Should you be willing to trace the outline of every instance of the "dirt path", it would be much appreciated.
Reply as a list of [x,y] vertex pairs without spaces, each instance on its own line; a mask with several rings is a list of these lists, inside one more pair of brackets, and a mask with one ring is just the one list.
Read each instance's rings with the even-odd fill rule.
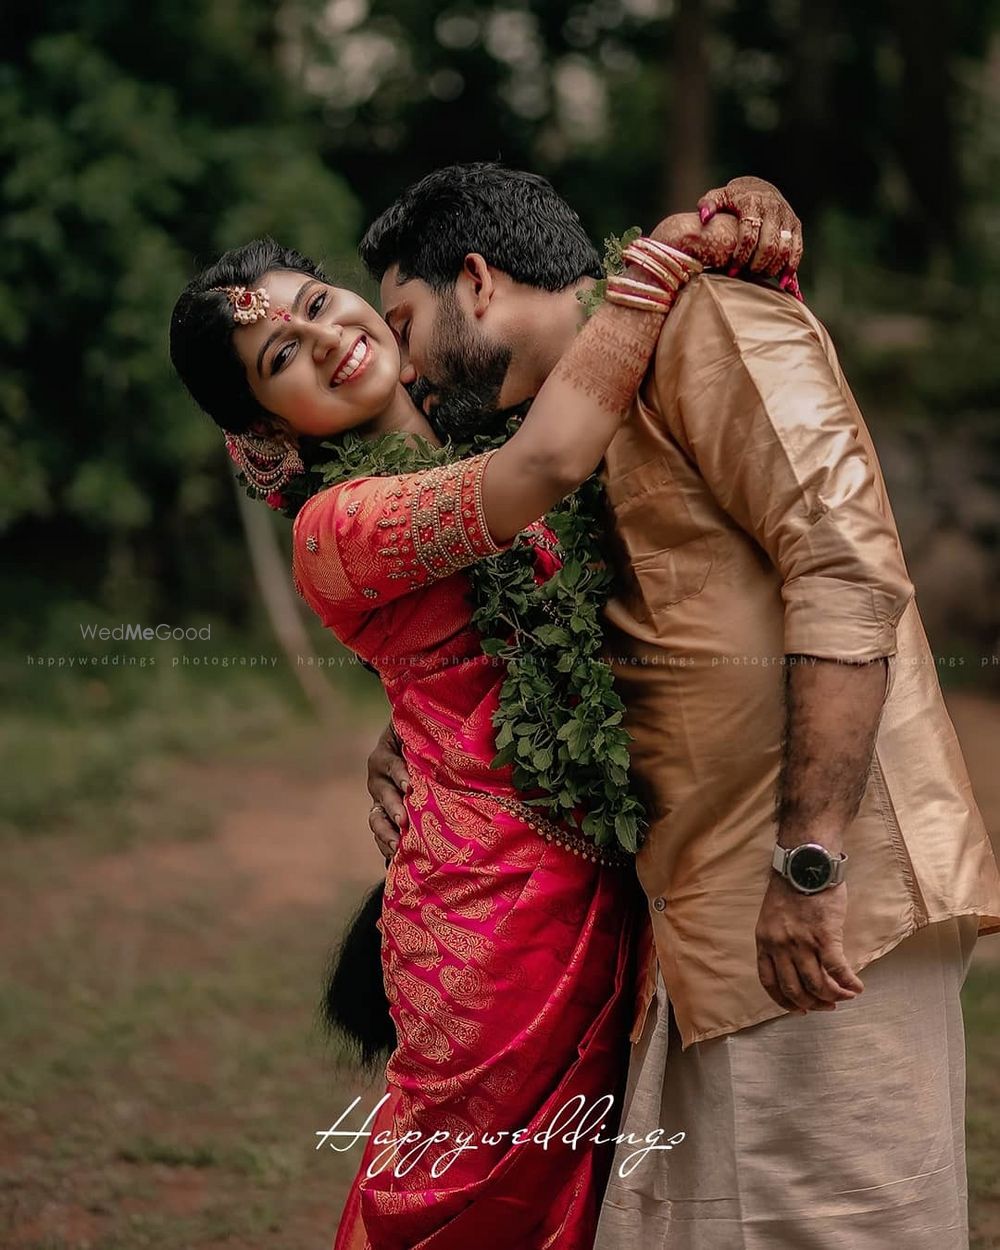
[[0,892],[0,1245],[6,1250],[258,1250],[299,1250],[329,1246],[357,1158],[315,1153],[315,1135],[359,1094],[374,1098],[374,1088],[324,1044],[314,1016],[328,951],[342,930],[344,918],[383,869],[368,829],[364,761],[379,724],[369,718],[344,728],[328,766],[314,757],[282,769],[217,762],[177,767],[172,780],[190,802],[218,812],[216,830],[207,839],[150,841],[94,858],[85,838],[50,837],[7,846]]
[[[347,910],[382,870],[368,831],[364,760],[379,725],[370,716],[345,728],[327,767],[313,758],[295,769],[213,763],[178,768],[176,782],[191,803],[210,802],[220,815],[212,836],[192,841],[151,841],[94,859],[84,839],[40,839],[11,846],[0,887],[0,961],[14,992],[4,1027],[11,1075],[0,1103],[0,1244],[11,1250],[219,1250],[223,1247],[280,1250],[328,1246],[356,1159],[318,1156],[309,1142],[359,1088],[356,1074],[336,1070],[317,1044],[312,1010],[326,950]],[[958,693],[948,701],[991,833],[1000,842],[1000,702]],[[977,962],[1000,959],[1000,936],[979,943]]]
[[[104,858],[74,866],[69,882],[67,846],[48,845],[50,888],[39,895],[22,895],[34,912],[34,923],[63,923],[77,905],[96,902],[140,916],[177,902],[197,900],[240,925],[262,924],[275,909],[330,906],[377,879],[382,865],[367,828],[368,797],[364,784],[366,754],[377,730],[377,722],[369,718],[341,738],[326,776],[308,772],[290,782],[287,773],[266,767],[211,764],[185,766],[177,780],[192,794],[203,793],[222,809],[216,834],[202,841],[144,844]],[[977,798],[995,846],[1000,847],[1000,703],[972,693],[953,693],[947,701],[969,768]],[[20,930],[20,907],[2,907],[0,942],[13,924]],[[1000,936],[977,946],[976,959],[1000,959]],[[22,851],[34,860],[37,848],[28,845]]]
[[190,841],[149,841],[94,859],[87,854],[86,839],[56,837],[9,847],[7,882],[0,884],[0,950],[16,940],[29,916],[35,934],[69,928],[82,910],[98,909],[135,917],[161,912],[173,904],[209,906],[219,920],[245,927],[265,922],[272,913],[283,908],[333,906],[342,895],[377,880],[383,866],[366,822],[370,802],[364,785],[366,755],[377,734],[377,722],[363,721],[354,733],[344,733],[325,776],[308,767],[299,775],[266,766],[216,762],[176,766],[174,784],[185,792],[186,803],[208,802],[220,813],[212,837]]
[[[233,921],[246,925],[259,924],[277,909],[332,905],[343,892],[377,880],[382,864],[367,828],[368,797],[364,782],[366,756],[378,725],[370,718],[342,736],[325,777],[308,771],[290,779],[286,772],[264,766],[211,763],[178,768],[177,783],[192,796],[201,793],[222,811],[214,835],[201,841],[148,842],[93,861],[85,857],[86,848],[62,839],[13,847],[8,882],[47,881],[48,887],[38,892],[18,890],[0,906],[0,947],[23,931],[24,907],[30,907],[34,927],[63,924],[80,907],[95,903],[140,915],[180,901],[202,900]],[[962,692],[949,696],[949,708],[963,747],[980,807],[996,844],[1000,846],[1000,702]]]

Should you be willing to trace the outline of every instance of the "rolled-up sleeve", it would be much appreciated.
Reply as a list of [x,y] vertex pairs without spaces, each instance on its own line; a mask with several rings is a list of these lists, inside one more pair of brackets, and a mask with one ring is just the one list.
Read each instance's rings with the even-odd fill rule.
[[796,300],[767,288],[717,277],[704,277],[691,284],[666,325],[657,354],[655,380],[660,405],[672,433],[694,462],[720,507],[756,541],[780,573],[785,613],[784,650],[824,658],[865,661],[896,653],[896,624],[913,595],[896,532],[861,433],[862,419],[842,387],[815,322]]

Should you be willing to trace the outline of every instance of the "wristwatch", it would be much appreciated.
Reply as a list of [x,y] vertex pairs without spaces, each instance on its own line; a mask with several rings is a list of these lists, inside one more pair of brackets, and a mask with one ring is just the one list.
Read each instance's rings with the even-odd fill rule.
[[844,865],[849,857],[845,854],[833,855],[819,843],[807,843],[791,848],[786,848],[776,845],[772,857],[772,867],[799,892],[813,894],[841,883],[844,879]]

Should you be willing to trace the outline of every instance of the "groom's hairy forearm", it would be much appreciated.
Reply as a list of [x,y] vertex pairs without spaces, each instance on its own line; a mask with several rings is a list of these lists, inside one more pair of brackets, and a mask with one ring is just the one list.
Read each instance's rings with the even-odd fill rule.
[[808,841],[820,842],[834,853],[842,848],[843,832],[858,811],[867,782],[885,692],[887,663],[884,658],[865,663],[851,663],[806,656],[788,656],[785,691],[786,721],[776,807],[779,844],[789,847]]

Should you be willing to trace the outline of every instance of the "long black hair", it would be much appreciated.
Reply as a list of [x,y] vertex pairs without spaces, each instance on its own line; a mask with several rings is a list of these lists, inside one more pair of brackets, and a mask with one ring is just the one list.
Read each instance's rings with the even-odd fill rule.
[[377,926],[382,910],[385,885],[384,881],[371,890],[349,924],[339,945],[330,958],[319,1010],[321,1022],[328,1035],[345,1040],[357,1056],[363,1067],[373,1071],[396,1047],[397,1037],[385,992],[381,959],[381,933]]
[[[220,288],[234,285],[254,289],[268,271],[287,270],[329,281],[318,263],[266,236],[226,252],[189,282],[174,306],[170,324],[170,361],[193,398],[224,432],[241,434],[256,426],[273,427],[275,418],[256,400],[232,340],[235,327],[232,304]],[[320,1006],[320,1016],[327,1033],[345,1038],[357,1051],[363,1065],[372,1068],[396,1046],[396,1034],[388,1009],[381,967],[381,934],[377,927],[384,893],[384,882],[373,889],[351,921],[340,944],[329,960]],[[307,471],[281,490],[289,506],[280,509],[290,516],[316,488],[316,479],[307,484],[309,466],[321,457],[319,439],[300,438],[297,445]]]

